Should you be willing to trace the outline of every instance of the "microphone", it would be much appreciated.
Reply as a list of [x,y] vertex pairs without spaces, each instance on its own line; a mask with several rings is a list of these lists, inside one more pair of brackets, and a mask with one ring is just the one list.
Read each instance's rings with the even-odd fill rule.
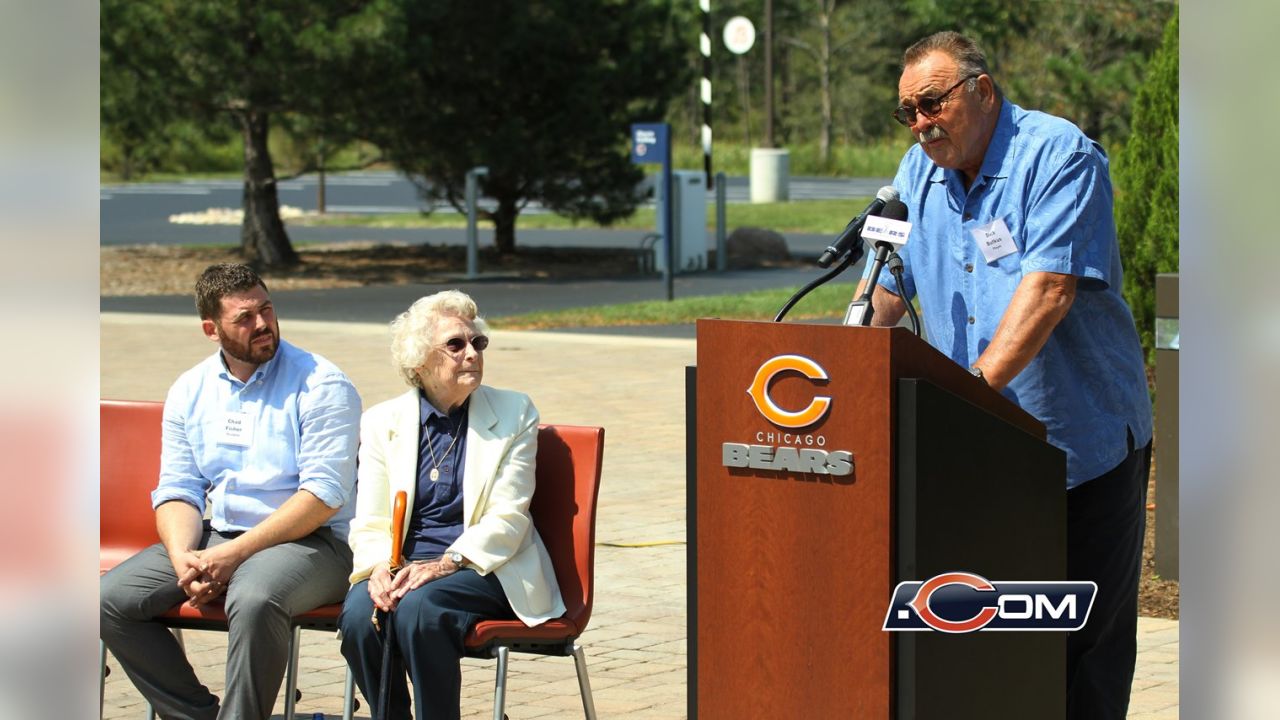
[[868,217],[878,215],[888,202],[898,200],[899,194],[897,190],[891,186],[884,186],[877,192],[876,197],[863,212],[851,221],[832,244],[823,253],[817,261],[817,265],[822,268],[829,267],[833,261],[851,251],[861,254],[860,233]]
[[[891,253],[896,249],[894,243],[877,239],[874,244],[876,252],[863,294],[849,305],[844,321],[844,325],[869,326],[874,312],[871,299],[879,277]],[[885,202],[881,218],[901,222],[908,218],[908,209],[899,199],[893,198]]]
[[[883,211],[876,214],[885,219],[899,221],[906,221],[909,213],[908,208],[896,196],[885,203]],[[884,240],[877,239],[875,242],[875,247],[878,251],[882,246],[887,248],[891,252],[894,248],[894,243]],[[905,243],[905,236],[901,242]]]

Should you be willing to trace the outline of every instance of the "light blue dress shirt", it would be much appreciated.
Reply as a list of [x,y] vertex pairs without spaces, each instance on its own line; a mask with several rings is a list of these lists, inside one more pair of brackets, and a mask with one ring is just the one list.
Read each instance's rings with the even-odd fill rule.
[[[1136,447],[1145,446],[1152,438],[1152,415],[1140,345],[1130,310],[1122,297],[1122,272],[1116,236],[1108,161],[1103,150],[1069,122],[1043,113],[1027,111],[1005,100],[979,175],[967,192],[960,172],[937,167],[917,144],[904,156],[894,181],[914,227],[900,255],[904,261],[904,290],[909,298],[919,296],[927,340],[960,365],[970,367],[986,349],[1024,274],[1042,271],[1074,275],[1079,278],[1074,302],[1039,354],[1001,392],[1046,425],[1050,442],[1067,453],[1069,488],[1106,473],[1126,458],[1130,432]],[[1002,218],[1015,243],[1017,251],[988,263],[970,231]],[[885,271],[878,283],[897,294],[893,278]]]
[[[325,523],[340,538],[346,538],[355,503],[348,503],[354,486],[361,401],[351,381],[330,361],[282,341],[274,358],[257,368],[247,383],[242,383],[226,368],[220,350],[181,376],[170,389],[164,407],[162,459],[158,488],[152,493],[153,508],[173,499],[188,502],[204,514],[208,498],[212,527],[221,532],[248,531],[271,514],[300,489],[308,491],[330,507],[343,508]],[[252,425],[252,440],[247,446],[226,440],[223,430],[230,412]]]

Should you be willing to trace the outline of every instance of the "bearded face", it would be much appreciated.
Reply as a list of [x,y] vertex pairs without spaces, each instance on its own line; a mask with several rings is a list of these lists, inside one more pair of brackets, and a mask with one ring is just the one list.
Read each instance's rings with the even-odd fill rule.
[[230,333],[221,322],[214,324],[223,352],[235,359],[248,364],[260,365],[273,358],[279,347],[279,330],[278,325],[273,316],[271,325],[256,330],[246,339],[238,339],[233,335],[235,328]]
[[279,328],[272,302],[264,289],[256,287],[248,291],[221,298],[221,312],[218,318],[203,321],[204,329],[207,336],[219,344],[228,366],[238,376],[248,373],[258,366],[272,359],[278,350],[280,342]]

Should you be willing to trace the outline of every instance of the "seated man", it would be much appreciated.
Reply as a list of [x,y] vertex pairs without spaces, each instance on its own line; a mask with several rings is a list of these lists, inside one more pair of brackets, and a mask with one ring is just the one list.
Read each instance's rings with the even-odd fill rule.
[[[101,637],[136,686],[165,719],[270,718],[287,664],[292,616],[343,599],[353,559],[345,538],[353,509],[347,502],[353,490],[361,401],[349,379],[329,361],[282,341],[267,287],[253,270],[244,265],[220,264],[207,268],[196,283],[197,306],[205,334],[221,349],[181,376],[169,391],[164,408],[161,474],[152,498],[160,541],[108,572],[101,580]],[[195,608],[223,596],[229,625],[225,691],[221,702],[199,681],[172,633],[152,620],[184,600]]]

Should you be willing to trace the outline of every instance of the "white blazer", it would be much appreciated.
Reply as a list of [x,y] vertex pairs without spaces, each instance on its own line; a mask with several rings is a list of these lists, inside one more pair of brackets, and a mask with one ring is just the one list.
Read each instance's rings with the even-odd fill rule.
[[[471,393],[463,481],[463,532],[450,548],[461,553],[482,576],[495,572],[517,617],[530,627],[561,616],[565,611],[551,560],[532,522],[528,509],[535,489],[535,464],[539,414],[526,394],[481,386]],[[419,410],[418,389],[371,407],[362,415],[355,514],[350,527],[349,542],[353,551],[352,585],[369,577],[375,564],[389,560],[392,498],[400,490],[407,491],[407,513],[412,513],[417,482],[419,439]],[[403,544],[408,521],[398,541]]]

